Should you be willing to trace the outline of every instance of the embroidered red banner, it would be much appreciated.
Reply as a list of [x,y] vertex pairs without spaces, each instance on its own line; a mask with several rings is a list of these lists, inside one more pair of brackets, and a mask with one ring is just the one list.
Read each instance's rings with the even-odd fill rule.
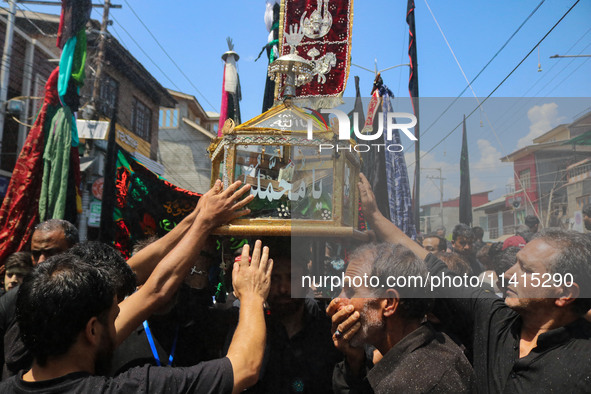
[[[303,58],[311,62],[314,68],[313,81],[296,89],[297,99],[317,99],[315,107],[331,107],[339,104],[346,86],[350,65],[351,36],[353,17],[353,0],[285,0],[282,4],[280,19],[280,32],[281,54],[286,55],[295,52]],[[283,90],[283,80],[278,85],[277,95],[279,99]]]

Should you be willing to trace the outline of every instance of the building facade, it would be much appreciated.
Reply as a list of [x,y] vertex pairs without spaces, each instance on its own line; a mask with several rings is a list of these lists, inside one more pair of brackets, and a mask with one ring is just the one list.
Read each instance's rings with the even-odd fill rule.
[[178,102],[174,107],[160,107],[159,142],[159,160],[165,168],[163,177],[175,185],[197,193],[205,193],[210,188],[211,170],[211,162],[207,150],[211,142],[217,135],[219,114],[213,112],[205,111],[195,97],[187,94],[168,89],[168,93]]
[[581,209],[585,196],[590,195],[584,175],[586,166],[586,159],[591,158],[591,145],[574,141],[585,133],[591,131],[591,113],[587,113],[576,120],[572,123],[559,125],[533,140],[533,144],[520,149],[501,159],[503,162],[514,162],[515,190],[506,196],[506,206],[514,209],[515,225],[524,223],[525,215],[535,215],[539,217],[544,227],[554,227],[569,228],[574,218],[575,211]]
[[[80,142],[83,211],[78,224],[82,239],[97,239],[99,223],[90,219],[100,217],[100,193],[91,193],[93,184],[97,191],[104,175],[108,133],[113,124],[117,144],[132,154],[151,170],[160,174],[164,172],[163,166],[156,162],[158,155],[159,107],[174,107],[176,102],[166,89],[112,36],[107,34],[102,70],[96,102],[92,102],[96,67],[99,60],[98,47],[100,36],[100,23],[91,19],[87,26],[87,52],[85,84],[80,91],[80,108],[77,114]],[[50,74],[57,65],[61,51],[55,46],[60,16],[35,12],[17,11],[13,53],[10,70],[10,86],[8,98],[21,96],[28,100],[28,114],[21,123],[32,124],[41,105],[44,94],[44,86]],[[24,142],[30,127],[22,126],[22,135],[14,141],[15,129],[19,127],[8,117],[5,125],[1,167],[7,174],[12,172],[17,155],[20,151],[19,138]],[[102,122],[101,132],[95,135],[85,134],[87,120]],[[2,41],[6,23],[5,11],[0,11],[0,37]],[[29,53],[31,46],[34,50],[32,61]],[[32,71],[27,71],[27,65],[32,65]]]
[[[450,234],[454,226],[459,223],[459,197],[445,201],[442,204],[439,202],[421,206],[422,215],[421,232],[426,233],[434,231],[439,227],[444,226]],[[474,214],[476,208],[489,202],[488,194],[492,191],[484,191],[486,192],[474,193],[471,196],[471,202],[473,210],[473,226],[477,226],[480,225],[480,221],[477,215]],[[441,205],[443,205],[443,210],[441,209]]]
[[[22,101],[24,105],[19,113],[6,113],[2,134],[0,158],[0,184],[7,184],[30,127],[34,123],[36,116],[42,105],[43,101],[45,83],[53,70],[57,65],[55,59],[59,58],[60,50],[55,45],[59,15],[49,15],[45,16],[33,24],[30,19],[35,17],[32,12],[20,11],[16,12],[11,59],[9,68],[8,101]],[[8,20],[8,12],[0,7],[0,55],[2,57]],[[4,197],[5,189],[0,187],[0,197]],[[41,39],[41,31],[48,36],[47,40]],[[49,39],[53,41],[51,45],[46,44]]]

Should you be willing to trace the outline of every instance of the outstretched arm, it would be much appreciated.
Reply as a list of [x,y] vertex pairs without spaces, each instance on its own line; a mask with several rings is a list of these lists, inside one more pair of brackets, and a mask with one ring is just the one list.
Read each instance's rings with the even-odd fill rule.
[[[147,246],[129,259],[128,264],[136,274],[136,280],[138,285],[143,285],[160,261],[176,246],[191,227],[203,205],[201,201],[205,196],[204,194],[200,199],[194,210],[179,223],[169,232],[164,236]],[[221,181],[217,180],[213,186],[212,190],[217,192],[221,191],[222,187]]]
[[223,192],[219,180],[214,187],[201,198],[194,221],[190,225],[186,233],[156,267],[143,286],[120,304],[120,312],[115,322],[116,332],[116,345],[120,344],[138,325],[162,305],[170,300],[191,268],[211,231],[220,225],[228,222],[249,212],[249,209],[241,209],[253,199],[252,194],[237,203],[238,199],[249,190],[250,186],[245,186],[239,189],[241,182],[237,180]]
[[249,244],[243,247],[240,262],[234,264],[232,275],[232,280],[235,294],[240,299],[240,308],[238,325],[232,339],[227,355],[231,362],[234,375],[234,386],[233,393],[239,393],[257,382],[262,363],[266,338],[266,330],[263,305],[269,291],[273,261],[268,258],[269,250],[266,246],[261,250],[261,241],[256,241],[252,256],[252,260],[249,265]]
[[[372,189],[364,175],[360,174],[359,186],[362,210],[366,219],[381,240],[395,244],[401,244],[405,246],[426,263],[426,266],[430,273],[432,282],[442,275],[451,276],[457,276],[442,261],[431,255],[420,245],[411,239],[394,224],[388,220],[379,212]],[[456,323],[464,322],[467,327],[468,336],[472,335],[472,325],[474,321],[484,321],[485,317],[480,318],[479,314],[488,315],[491,308],[503,302],[495,295],[480,288],[447,286],[438,281],[439,286],[434,286],[434,294],[450,306],[446,311],[445,315],[440,315],[435,311],[437,316],[442,320]]]
[[408,248],[419,258],[425,259],[429,252],[425,250],[422,246],[416,243],[395,225],[382,215],[377,206],[375,196],[367,179],[363,174],[360,174],[360,180],[358,185],[360,193],[361,207],[365,218],[381,240],[387,242],[394,244],[400,244]]

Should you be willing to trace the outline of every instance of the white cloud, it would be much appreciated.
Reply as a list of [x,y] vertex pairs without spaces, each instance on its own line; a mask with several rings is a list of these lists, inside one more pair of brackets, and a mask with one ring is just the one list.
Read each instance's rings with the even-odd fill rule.
[[[481,192],[503,188],[498,193],[505,193],[505,186],[512,178],[505,180],[512,170],[512,163],[502,163],[499,158],[503,155],[488,140],[480,139],[477,143],[478,151],[470,151],[471,159],[470,171],[471,179],[471,192]],[[441,168],[444,181],[444,199],[448,200],[459,196],[460,177],[459,158],[454,158],[452,162],[445,161],[445,157],[438,157],[433,153],[425,154],[422,150],[421,165],[421,204],[436,202],[439,198],[439,179],[428,179],[429,176],[439,177],[439,171],[434,169]],[[404,154],[407,165],[415,162],[414,152]],[[414,174],[414,165],[408,167],[409,176],[412,185]]]
[[531,124],[527,135],[519,140],[517,146],[519,149],[531,144],[534,139],[550,130],[554,127],[559,124],[558,111],[557,112],[558,105],[555,103],[548,103],[546,104],[533,106],[528,112],[528,118]]
[[[444,198],[445,200],[457,197],[459,194],[459,165],[439,160],[431,152],[425,155],[425,151],[421,151],[421,205],[439,200],[440,191],[439,190],[440,181],[437,179],[430,179],[426,176],[439,176],[438,168],[442,168],[442,177],[445,178],[444,183]],[[405,158],[407,165],[415,162],[415,152],[405,153]],[[414,172],[414,165],[410,165],[408,169],[411,185],[413,184]]]
[[496,185],[490,183],[490,181],[483,180],[479,177],[472,176],[470,180],[470,184],[471,192],[474,193],[478,193],[486,191],[492,191],[496,189]]
[[500,160],[501,154],[488,140],[482,139],[477,140],[477,144],[480,154],[480,160],[471,167],[477,170],[493,170],[501,164]]

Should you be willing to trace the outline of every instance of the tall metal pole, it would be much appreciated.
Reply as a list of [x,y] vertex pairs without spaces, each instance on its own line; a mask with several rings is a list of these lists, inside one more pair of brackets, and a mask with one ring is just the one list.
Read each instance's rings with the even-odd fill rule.
[[0,73],[0,164],[1,162],[1,158],[3,135],[5,119],[6,103],[8,92],[10,69],[14,31],[16,4],[15,0],[7,0],[9,4],[9,9],[8,22],[6,28],[5,40]]
[[97,106],[99,100],[100,92],[100,80],[102,75],[103,65],[105,54],[106,41],[108,21],[110,7],[111,5],[110,0],[104,0],[104,10],[99,39],[97,61],[95,77],[93,85],[93,89],[92,102],[96,109],[98,109]]
[[440,183],[440,206],[441,226],[445,228],[444,223],[443,202],[443,180],[444,180],[442,176],[442,168],[439,168],[440,177],[439,175]]
[[442,177],[442,168],[440,167],[438,168],[421,168],[421,170],[435,170],[439,171],[439,177],[429,176],[425,177],[428,179],[438,179],[440,180],[440,184],[439,188],[440,192],[440,212],[441,226],[444,227],[444,223],[443,202],[443,182],[445,178]]
[[23,148],[27,136],[29,127],[24,124],[31,123],[28,118],[30,113],[29,109],[31,101],[30,97],[32,84],[33,72],[33,66],[36,40],[34,38],[31,42],[27,42],[26,46],[22,90],[22,96],[26,97],[24,109],[20,119],[22,123],[19,128],[17,143],[17,156]]

